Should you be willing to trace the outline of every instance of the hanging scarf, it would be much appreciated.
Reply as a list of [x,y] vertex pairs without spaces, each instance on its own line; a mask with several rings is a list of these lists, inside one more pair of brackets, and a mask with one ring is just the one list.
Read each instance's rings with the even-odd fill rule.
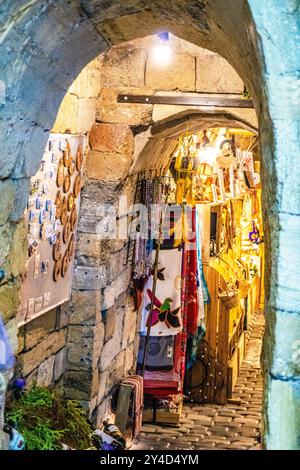
[[204,275],[202,262],[202,258],[201,235],[201,226],[200,209],[200,205],[196,205],[196,225],[197,235],[196,239],[197,245],[197,267],[198,273],[199,285],[201,285],[202,293],[202,297],[205,304],[210,303],[210,297],[206,281]]

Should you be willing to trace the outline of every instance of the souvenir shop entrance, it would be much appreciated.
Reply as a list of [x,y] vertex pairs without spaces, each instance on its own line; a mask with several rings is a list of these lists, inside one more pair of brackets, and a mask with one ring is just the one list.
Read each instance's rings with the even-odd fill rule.
[[133,252],[133,283],[136,307],[141,313],[140,339],[138,359],[138,373],[144,377],[144,421],[171,424],[178,424],[180,418],[183,400],[194,403],[225,403],[231,399],[245,352],[246,340],[254,315],[263,305],[263,232],[261,213],[260,165],[257,137],[251,132],[238,128],[209,128],[199,132],[186,130],[178,139],[176,147],[170,156],[168,170],[163,176],[151,171],[139,175],[135,202],[143,205],[145,217],[139,210],[138,230]]

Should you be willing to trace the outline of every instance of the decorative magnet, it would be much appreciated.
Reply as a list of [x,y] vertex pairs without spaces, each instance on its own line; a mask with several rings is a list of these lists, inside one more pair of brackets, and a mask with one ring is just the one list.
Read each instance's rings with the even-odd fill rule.
[[55,221],[56,214],[56,210],[52,209],[50,212],[50,213],[49,217],[51,222],[54,223]]
[[28,218],[29,222],[33,222],[35,219],[37,214],[35,210],[30,210],[28,213]]
[[38,196],[36,200],[36,209],[40,210],[41,209],[42,209],[44,202],[42,196]]
[[59,148],[62,152],[63,151],[66,149],[66,140],[61,140],[59,143]]
[[57,261],[61,255],[61,250],[62,242],[61,235],[59,232],[57,235],[57,239],[53,247],[53,257],[55,261]]
[[53,225],[51,224],[47,224],[46,229],[46,239],[51,239],[51,237],[53,233]]
[[52,207],[52,200],[48,199],[47,199],[45,203],[45,210],[47,211],[51,211]]
[[46,223],[44,223],[41,225],[40,232],[40,237],[42,240],[46,240],[47,239],[46,232]]
[[79,144],[77,149],[76,158],[76,167],[77,171],[80,171],[82,167],[83,159],[83,155],[82,146],[83,145]]
[[48,194],[49,192],[49,188],[48,184],[44,183],[43,186],[43,192],[44,194]]
[[51,159],[52,163],[57,163],[58,162],[58,158],[57,154],[53,153],[52,154],[52,158]]
[[75,200],[73,193],[69,193],[67,198],[68,210],[71,211],[72,211],[74,204],[74,198]]
[[72,210],[72,211],[70,215],[70,220],[71,230],[72,232],[75,228],[77,221],[77,209],[75,203]]
[[70,163],[71,158],[72,160],[71,153],[71,147],[69,142],[66,138],[66,143],[65,148],[63,152],[63,160],[65,167],[68,167]]
[[57,186],[59,187],[63,184],[64,180],[64,166],[63,159],[61,158],[58,165],[57,174],[57,180],[56,178]]
[[62,259],[61,253],[59,257],[56,261],[54,265],[53,278],[55,282],[59,279],[61,275]]
[[43,305],[43,297],[44,296],[40,297],[36,299],[35,298],[34,311],[36,312],[40,311],[42,309]]
[[67,250],[64,255],[62,261],[62,266],[61,271],[62,277],[65,277],[67,273],[69,265],[69,263],[68,250]]
[[33,241],[29,246],[28,253],[29,257],[34,256],[32,255],[36,254],[38,247],[38,243],[37,241]]
[[44,223],[47,217],[47,211],[45,210],[41,210],[39,217],[39,223],[42,224]]
[[81,188],[81,174],[79,173],[76,177],[74,182],[74,186],[73,191],[75,197],[77,197],[79,195]]
[[68,241],[70,236],[71,231],[71,227],[69,219],[69,215],[64,226],[63,233],[63,241],[65,244],[69,242]]
[[49,264],[49,260],[44,260],[46,261],[42,261],[41,264],[41,273],[46,274],[48,273]]
[[76,164],[74,160],[72,159],[71,159],[68,166],[68,172],[71,177],[74,173],[76,168]]
[[61,223],[60,219],[57,219],[54,224],[54,230],[57,230],[55,231],[59,230],[60,226],[61,228]]
[[48,145],[48,147],[49,151],[53,150],[53,141],[49,140]]
[[53,232],[50,238],[50,241],[51,245],[55,245],[56,241],[57,241],[58,233],[59,232]]
[[30,298],[28,301],[28,309],[27,314],[30,318],[33,315],[34,311],[35,300],[34,298]]
[[45,160],[42,160],[40,166],[39,170],[43,172],[45,170],[45,166],[46,164]]
[[69,175],[67,175],[64,177],[63,188],[64,192],[67,193],[68,193],[69,190],[71,185],[71,180]]
[[34,269],[33,276],[35,280],[39,275],[40,269],[39,270],[40,262],[40,255],[38,254],[35,255],[34,264]]

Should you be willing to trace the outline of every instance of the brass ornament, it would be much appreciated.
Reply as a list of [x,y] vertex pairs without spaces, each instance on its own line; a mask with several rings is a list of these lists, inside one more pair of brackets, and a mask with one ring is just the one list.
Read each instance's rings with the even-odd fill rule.
[[58,191],[55,198],[55,203],[56,209],[55,213],[56,219],[59,219],[61,217],[62,205],[62,200],[60,191]]
[[71,226],[69,218],[69,215],[63,229],[63,241],[66,245],[68,243],[71,231]]
[[64,151],[63,152],[63,162],[65,167],[69,167],[70,161],[72,160],[71,151],[71,147],[69,142],[66,138],[66,147]]
[[67,273],[69,265],[69,260],[68,251],[67,249],[62,259],[61,273],[62,277],[65,277]]
[[77,197],[79,194],[81,190],[81,174],[79,173],[76,177],[74,183],[73,192],[75,197]]
[[71,212],[74,206],[75,202],[74,194],[73,193],[69,193],[67,197],[68,210]]
[[66,225],[65,224],[67,220],[68,214],[68,205],[66,196],[64,196],[62,200],[62,207],[61,214],[60,218],[62,225]]
[[71,179],[69,175],[66,175],[64,178],[63,185],[63,189],[65,193],[68,193],[69,190],[71,185]]
[[72,211],[70,215],[70,221],[71,229],[73,232],[76,226],[77,220],[77,209],[75,203],[72,210]]
[[62,157],[59,161],[57,171],[57,175],[56,182],[58,187],[61,187],[64,181],[64,166],[63,159]]
[[82,146],[83,145],[79,144],[77,149],[76,158],[76,167],[77,171],[80,171],[82,167],[83,159],[83,153]]
[[60,254],[59,258],[55,261],[53,274],[53,278],[55,282],[60,278],[62,269],[62,255]]
[[71,177],[74,173],[76,168],[76,162],[72,159],[71,159],[68,166],[68,172]]
[[57,235],[57,239],[53,247],[53,258],[56,262],[58,260],[61,255],[61,250],[62,244],[61,233],[58,233]]

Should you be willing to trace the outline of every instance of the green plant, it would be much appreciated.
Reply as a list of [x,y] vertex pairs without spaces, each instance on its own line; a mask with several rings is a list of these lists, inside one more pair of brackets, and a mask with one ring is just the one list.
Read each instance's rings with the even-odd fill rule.
[[79,402],[72,400],[65,400],[58,392],[38,386],[35,383],[30,390],[23,395],[20,399],[9,404],[5,415],[6,421],[18,429],[24,437],[27,450],[53,450],[61,448],[61,441],[77,449],[85,449],[91,446],[92,426],[88,423],[85,410],[81,407]]

